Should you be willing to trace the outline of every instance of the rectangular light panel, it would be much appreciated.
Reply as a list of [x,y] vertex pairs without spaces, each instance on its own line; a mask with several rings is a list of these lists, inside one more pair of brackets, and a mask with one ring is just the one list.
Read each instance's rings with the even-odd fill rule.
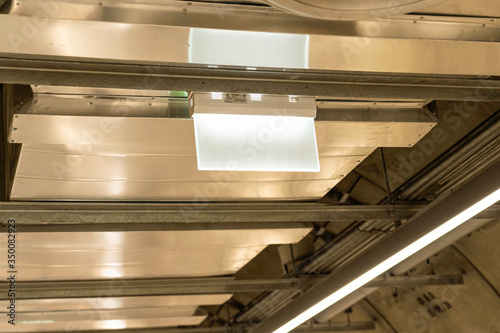
[[320,168],[314,122],[314,118],[310,117],[211,114],[200,114],[196,113],[193,115],[195,132],[198,170],[238,171],[277,171],[300,172],[319,172]]

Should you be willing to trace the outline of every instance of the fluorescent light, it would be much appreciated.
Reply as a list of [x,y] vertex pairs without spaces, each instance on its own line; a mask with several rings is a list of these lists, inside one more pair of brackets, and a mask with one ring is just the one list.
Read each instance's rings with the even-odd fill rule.
[[315,130],[313,118],[303,117],[271,116],[216,114],[201,114],[193,114],[194,122],[198,169],[203,170],[232,171],[277,171],[300,172],[318,172],[320,169]]
[[369,270],[365,273],[330,295],[273,332],[274,333],[286,333],[292,330],[304,322],[313,317],[356,290],[394,266],[431,243],[473,217],[482,211],[500,200],[500,188],[483,199],[474,204],[427,234]]

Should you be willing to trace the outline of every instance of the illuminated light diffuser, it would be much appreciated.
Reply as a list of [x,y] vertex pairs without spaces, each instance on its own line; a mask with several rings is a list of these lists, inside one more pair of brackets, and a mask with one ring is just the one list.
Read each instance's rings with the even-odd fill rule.
[[255,329],[253,333],[287,333],[321,312],[410,256],[414,254],[500,200],[500,161],[488,169],[475,179],[410,221],[404,226],[362,255],[345,265],[343,269],[332,275],[300,297],[265,320],[260,326]]
[[188,54],[190,63],[216,65],[225,65],[242,66],[248,70],[255,71],[259,67],[296,68],[305,69],[309,68],[309,35],[278,33],[209,29],[191,28],[190,30]]
[[194,122],[198,170],[233,171],[275,171],[298,172],[319,172],[320,168],[314,121],[316,113],[315,101],[314,97],[296,97],[295,102],[290,102],[288,96],[271,96],[256,94],[223,94],[223,98],[213,93],[193,93],[190,97],[191,112]]

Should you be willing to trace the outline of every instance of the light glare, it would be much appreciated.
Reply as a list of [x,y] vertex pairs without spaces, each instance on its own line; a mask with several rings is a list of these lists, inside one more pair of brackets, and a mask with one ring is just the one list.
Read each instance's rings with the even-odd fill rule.
[[223,93],[221,92],[212,92],[211,94],[211,98],[214,100],[222,100],[223,98]]
[[314,122],[314,118],[304,117],[273,116],[211,114],[193,114],[194,123],[198,170],[227,171],[259,171],[318,172],[320,168]]
[[251,101],[262,101],[262,95],[260,94],[250,94]]
[[286,333],[292,330],[304,322],[313,317],[356,290],[410,256],[436,240],[500,200],[500,189],[494,192],[449,220],[419,239],[387,259],[324,299],[313,306],[273,332],[274,333]]

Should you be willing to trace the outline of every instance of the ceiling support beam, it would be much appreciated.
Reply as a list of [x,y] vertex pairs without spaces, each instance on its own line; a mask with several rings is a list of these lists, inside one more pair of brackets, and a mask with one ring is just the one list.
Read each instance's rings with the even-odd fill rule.
[[[86,281],[59,281],[55,282],[49,281],[28,282],[18,281],[16,286],[18,291],[16,299],[83,298],[100,297],[148,296],[169,295],[220,294],[242,292],[259,292],[275,290],[305,290],[322,281],[326,276],[305,276],[300,278],[280,279],[268,279],[240,280],[229,278],[162,279]],[[417,275],[415,276],[380,276],[368,284],[366,288],[383,287],[411,287],[435,285],[459,285],[464,283],[463,277],[459,275]],[[0,282],[0,290],[8,290],[8,282]],[[0,293],[0,300],[7,298],[7,292]]]
[[468,79],[450,78],[426,78],[364,74],[353,74],[331,73],[327,74],[271,71],[253,71],[237,69],[221,69],[182,67],[180,66],[117,64],[53,60],[0,57],[0,82],[18,84],[77,86],[138,89],[196,91],[204,92],[219,91],[239,93],[248,92],[265,94],[304,95],[326,98],[357,98],[361,96],[365,99],[410,99],[488,101],[500,101],[500,81],[473,78]]
[[[212,229],[235,229],[285,227],[303,227],[303,225],[295,225],[291,222],[305,223],[312,222],[378,220],[407,220],[426,206],[420,205],[396,205],[392,206],[374,205],[360,205],[332,206],[313,203],[269,203],[241,204],[197,203],[157,203],[153,204],[141,203],[51,203],[6,202],[0,204],[0,224],[5,224],[8,219],[16,219],[20,232],[121,231],[187,230]],[[491,219],[500,218],[500,205],[495,205],[479,214],[475,219]]]

